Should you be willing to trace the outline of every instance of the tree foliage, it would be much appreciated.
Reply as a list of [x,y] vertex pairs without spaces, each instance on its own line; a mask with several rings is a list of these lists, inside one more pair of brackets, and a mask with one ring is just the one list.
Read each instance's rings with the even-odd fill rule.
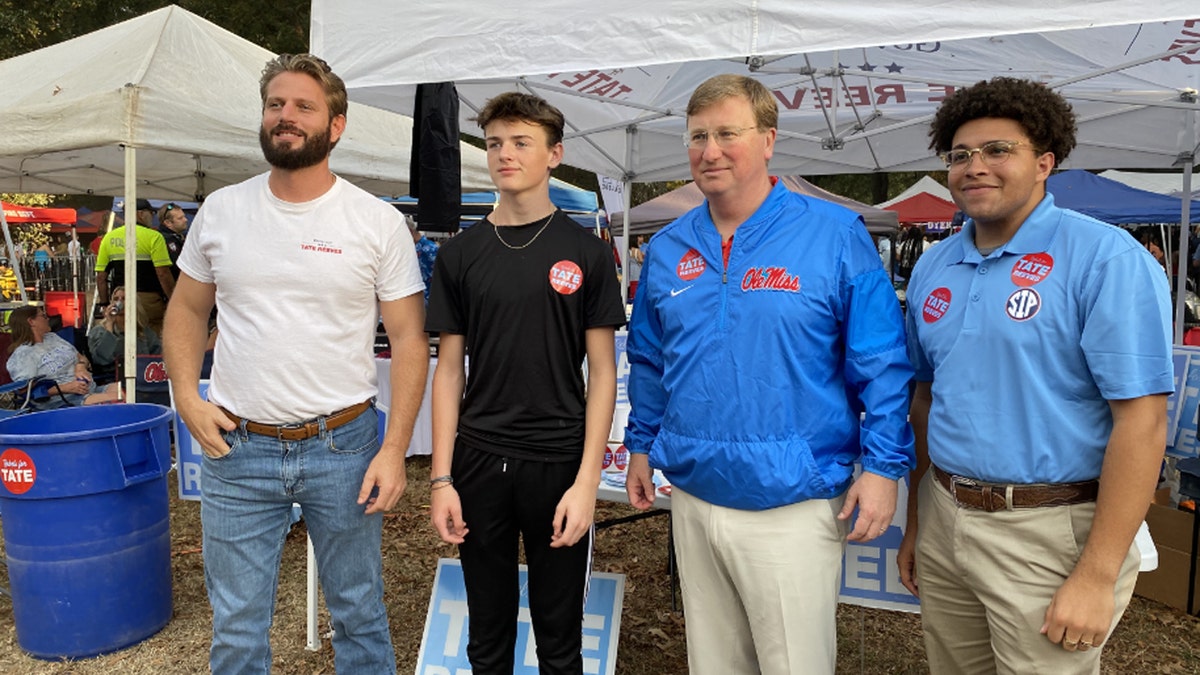
[[238,35],[275,52],[307,52],[310,10],[309,3],[279,0],[179,0],[175,3],[164,0],[0,0],[0,60],[52,45],[141,15],[172,4],[176,4]]

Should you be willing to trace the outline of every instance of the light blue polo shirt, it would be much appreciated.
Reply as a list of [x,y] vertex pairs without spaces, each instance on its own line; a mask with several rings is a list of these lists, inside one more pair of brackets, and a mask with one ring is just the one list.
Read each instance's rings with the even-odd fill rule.
[[974,224],[969,220],[960,233],[931,248],[919,259],[908,288],[908,346],[917,381],[932,382],[933,401],[928,424],[928,448],[932,463],[951,473],[1002,483],[1070,482],[1098,478],[1113,423],[1107,402],[1172,391],[1170,294],[1163,270],[1127,232],[1056,205],[1048,194],[1008,243],[983,258],[974,244]]

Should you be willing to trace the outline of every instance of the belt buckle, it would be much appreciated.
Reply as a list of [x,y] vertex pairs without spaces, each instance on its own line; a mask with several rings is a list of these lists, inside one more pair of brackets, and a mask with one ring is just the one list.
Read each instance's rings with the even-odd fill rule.
[[278,425],[276,427],[276,432],[277,440],[281,441],[286,440],[283,436],[285,432],[295,430],[303,430],[308,423],[306,422],[296,422],[298,423],[293,423]]

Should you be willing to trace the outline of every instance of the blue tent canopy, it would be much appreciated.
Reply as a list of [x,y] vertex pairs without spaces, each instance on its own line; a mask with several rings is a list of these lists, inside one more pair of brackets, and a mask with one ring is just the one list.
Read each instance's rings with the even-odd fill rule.
[[[1110,224],[1122,224],[1177,223],[1181,221],[1182,199],[1138,189],[1079,169],[1060,172],[1049,177],[1046,188],[1053,196],[1057,206],[1074,210]],[[1200,223],[1200,200],[1190,202],[1190,223]]]
[[[550,197],[552,202],[584,227],[595,228],[601,223],[598,197],[595,192],[583,189],[557,179],[552,178],[550,182]],[[468,227],[492,211],[499,200],[499,193],[492,191],[487,192],[462,193],[462,227]],[[385,200],[406,213],[415,213],[417,200],[406,196]]]

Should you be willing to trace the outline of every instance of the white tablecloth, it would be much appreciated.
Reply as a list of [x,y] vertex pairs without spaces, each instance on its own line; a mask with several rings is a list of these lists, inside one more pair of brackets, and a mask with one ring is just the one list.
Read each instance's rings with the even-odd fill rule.
[[[407,452],[407,456],[432,454],[432,425],[431,404],[432,382],[437,359],[431,357],[426,385],[420,409],[415,421],[411,442]],[[390,402],[390,359],[378,358],[376,362],[378,385],[377,406],[381,415],[381,436],[383,431]]]

